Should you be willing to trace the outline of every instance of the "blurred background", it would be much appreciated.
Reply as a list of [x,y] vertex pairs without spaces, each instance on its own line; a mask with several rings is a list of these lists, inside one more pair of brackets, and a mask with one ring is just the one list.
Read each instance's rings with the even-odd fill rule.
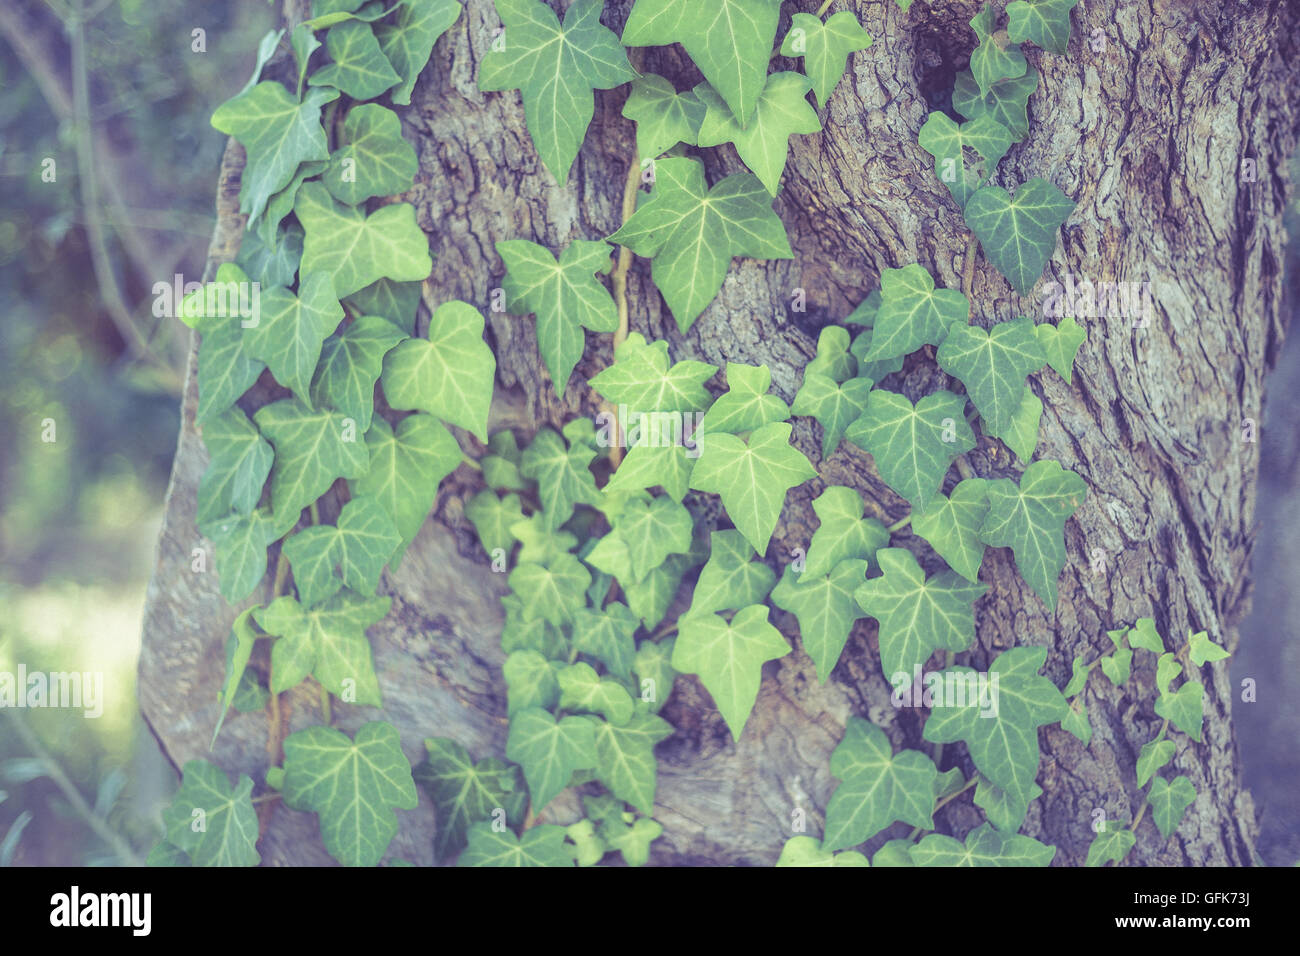
[[[213,200],[224,139],[207,122],[215,106],[240,90],[252,70],[258,41],[274,23],[276,8],[263,0],[218,3],[166,0],[1,0],[0,25],[0,671],[96,671],[104,673],[104,714],[87,720],[79,710],[0,710],[0,865],[106,865],[141,862],[161,832],[160,814],[177,783],[137,711],[135,687],[141,616],[179,423],[179,395],[189,332],[176,321],[152,317],[152,285],[180,273],[189,281],[201,278],[213,222]],[[1290,866],[1300,858],[1300,701],[1287,698],[1284,675],[1300,673],[1300,534],[1300,402],[1300,334],[1294,334],[1270,382],[1261,431],[1261,482],[1256,514],[1277,516],[1261,525],[1254,556],[1255,598],[1231,676],[1258,680],[1259,703],[1234,706],[1244,770],[1262,814],[1261,862]],[[1300,301],[1300,205],[1292,204],[1287,267],[1290,310]],[[1292,181],[1300,182],[1299,161],[1292,163]]]

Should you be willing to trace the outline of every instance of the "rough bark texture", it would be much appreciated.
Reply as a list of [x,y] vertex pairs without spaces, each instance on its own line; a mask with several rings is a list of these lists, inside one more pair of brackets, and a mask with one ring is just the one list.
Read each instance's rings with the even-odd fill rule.
[[[1065,530],[1069,558],[1053,615],[1016,574],[1009,550],[992,548],[985,559],[973,667],[1013,644],[1049,647],[1047,675],[1063,686],[1074,654],[1090,660],[1109,645],[1104,632],[1150,614],[1178,648],[1198,628],[1233,650],[1247,602],[1259,445],[1243,440],[1242,419],[1261,419],[1263,377],[1279,352],[1285,160],[1294,148],[1297,8],[1280,0],[1094,0],[1075,9],[1069,54],[1028,53],[1041,75],[1027,140],[1011,149],[995,181],[1005,186],[1044,176],[1077,201],[1047,276],[1153,283],[1154,311],[1145,330],[1121,316],[1080,320],[1088,334],[1070,386],[1050,372],[1031,379],[1045,406],[1038,451],[1082,475],[1091,492]],[[974,44],[974,0],[917,1],[906,16],[892,3],[848,0],[877,42],[854,58],[815,135],[795,138],[777,208],[796,253],[788,262],[736,261],[716,302],[681,336],[638,259],[629,278],[633,329],[669,341],[673,356],[769,365],[777,393],[792,400],[821,325],[843,318],[887,269],[919,260],[946,286],[959,288],[968,234],[916,133]],[[436,258],[423,294],[427,307],[458,297],[486,309],[504,271],[492,243],[522,236],[557,250],[575,238],[600,238],[617,229],[634,128],[620,113],[624,92],[597,93],[597,113],[568,184],[557,186],[532,149],[518,95],[478,93],[475,72],[498,21],[488,0],[469,0],[466,14],[439,43],[405,117],[422,169],[410,194]],[[656,818],[666,826],[652,863],[772,864],[800,807],[815,835],[833,783],[827,761],[851,713],[883,725],[897,746],[921,746],[919,714],[892,707],[877,655],[875,623],[860,622],[831,681],[822,687],[802,649],[768,666],[755,712],[737,746],[696,679],[680,677],[664,714],[678,732],[661,746]],[[506,727],[499,635],[504,577],[490,573],[461,510],[477,477],[464,467],[445,480],[434,515],[382,591],[394,595],[394,613],[371,631],[385,708],[414,761],[426,736],[451,735],[477,756],[503,753]],[[223,644],[236,611],[221,600],[214,575],[191,573],[196,488],[207,459],[192,422],[196,399],[192,355],[183,423],[146,621],[140,683],[141,707],[173,762],[206,756],[223,669]],[[1082,863],[1094,808],[1128,819],[1141,801],[1133,769],[1139,746],[1155,734],[1153,663],[1140,657],[1134,680],[1120,692],[1094,679],[1086,697],[1095,735],[1087,748],[1056,726],[1041,731],[1043,796],[1033,803],[1023,831],[1058,846],[1057,864]],[[1144,822],[1130,864],[1231,865],[1252,863],[1256,813],[1239,780],[1226,665],[1202,668],[1207,695],[1204,743],[1181,740],[1171,770],[1190,777],[1200,795],[1172,840]],[[594,337],[561,403],[538,358],[531,320],[490,314],[488,333],[500,363],[495,422],[530,429],[594,411],[596,398],[581,380],[610,362],[609,339]],[[808,504],[829,482],[857,485],[889,520],[907,509],[877,478],[869,456],[846,444],[822,462],[819,426],[799,418],[793,435],[822,476],[792,493],[767,557],[779,566],[816,526]],[[262,843],[267,863],[327,863],[312,816],[276,807]],[[261,781],[269,759],[267,714],[229,718],[212,759]],[[1020,298],[982,257],[975,268],[974,313],[987,321],[1041,313],[1039,293]],[[229,149],[209,269],[237,249],[239,147]],[[428,864],[435,817],[427,801],[403,818],[392,854]],[[641,65],[687,86],[699,77],[677,47],[645,50]],[[968,457],[977,473],[994,478],[1019,472],[998,443],[986,441]],[[314,693],[303,687],[281,697],[290,731],[321,719]],[[914,396],[935,386],[931,363],[912,360],[889,384]],[[965,799],[939,814],[940,828],[961,833],[981,818]],[[704,152],[711,180],[742,168],[730,146]],[[339,705],[334,722],[350,731],[378,713]],[[604,23],[621,30],[631,0],[607,2]],[[546,814],[559,823],[578,808],[569,793]],[[945,748],[945,766],[965,760],[964,747]],[[807,312],[790,310],[795,289],[806,291]],[[793,640],[793,619],[776,611],[772,617]],[[1255,181],[1242,176],[1243,160],[1255,160]]]

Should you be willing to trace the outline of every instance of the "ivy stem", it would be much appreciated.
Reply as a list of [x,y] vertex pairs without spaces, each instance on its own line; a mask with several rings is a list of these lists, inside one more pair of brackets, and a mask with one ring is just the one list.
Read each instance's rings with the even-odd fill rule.
[[329,691],[323,685],[319,685],[320,699],[324,726],[330,726],[332,723],[332,711]]
[[912,515],[910,511],[905,517],[894,523],[888,526],[887,530],[892,534],[893,533],[901,530],[909,525],[912,520]]
[[[951,802],[964,793],[977,785],[978,781],[978,776],[974,776],[959,790],[945,797],[937,802],[932,813],[936,813],[946,805]],[[914,841],[922,831],[922,827],[914,827],[907,839],[909,842]]]
[[956,459],[956,465],[959,473],[963,479],[968,479],[975,477],[975,473],[963,455]]
[[462,459],[462,463],[477,471],[482,472],[482,467],[480,463],[467,455],[463,454]]
[[972,231],[967,243],[963,265],[963,293],[969,301],[972,295],[975,267],[975,258],[977,250],[977,238]]
[[310,517],[312,525],[317,525],[320,523],[318,507],[318,502],[314,501],[309,506]]
[[[619,247],[617,263],[611,275],[611,281],[618,314],[618,325],[613,337],[613,346],[615,350],[627,339],[630,328],[630,308],[627,295],[627,280],[633,257],[632,250],[625,244]],[[627,223],[635,213],[641,176],[639,151],[634,145],[624,185],[621,215],[623,225]],[[622,438],[619,433],[617,416],[613,416],[613,440],[610,450],[610,461],[613,468],[617,469],[623,456]]]
[[819,18],[825,14],[834,1],[835,0],[825,0],[817,11],[815,16]]

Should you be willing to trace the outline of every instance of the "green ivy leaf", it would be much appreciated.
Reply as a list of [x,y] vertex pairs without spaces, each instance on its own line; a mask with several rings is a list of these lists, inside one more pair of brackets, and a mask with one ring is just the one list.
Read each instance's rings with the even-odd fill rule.
[[227,645],[227,657],[226,676],[218,696],[221,712],[213,733],[210,749],[214,746],[229,709],[249,686],[260,689],[254,680],[245,680],[252,677],[246,670],[257,636],[249,622],[255,606],[242,611],[235,619]]
[[604,489],[605,495],[626,493],[660,487],[670,499],[680,502],[688,492],[689,481],[693,466],[693,460],[687,449],[681,445],[657,443],[648,435],[639,437]]
[[823,107],[844,75],[848,55],[869,48],[874,40],[863,29],[854,13],[843,11],[833,15],[824,23],[814,15],[802,12],[793,14],[790,29],[781,45],[781,55],[789,57],[804,56],[804,73],[810,78],[817,102]]
[[521,649],[536,650],[549,660],[566,660],[570,652],[569,644],[558,627],[541,617],[531,620],[527,619],[523,612],[521,599],[517,595],[507,594],[502,599],[502,605],[506,612],[501,638],[501,649],[508,654]]
[[712,432],[724,432],[735,434],[752,431],[772,422],[787,421],[791,410],[779,397],[769,394],[772,374],[767,366],[753,366],[727,362],[726,373],[728,391],[719,396],[706,413],[696,432],[697,443],[706,434]]
[[1157,776],[1153,781],[1148,798],[1152,808],[1152,817],[1162,836],[1166,839],[1173,835],[1184,816],[1187,808],[1196,800],[1197,792],[1188,777],[1180,775],[1171,782]]
[[1063,695],[1068,698],[1072,698],[1082,692],[1086,685],[1091,672],[1090,668],[1084,665],[1081,657],[1075,656],[1072,662],[1072,672],[1071,677],[1066,686],[1062,691]]
[[590,819],[584,819],[565,827],[566,841],[572,845],[571,853],[576,864],[580,867],[592,866],[598,863],[608,851],[605,841],[597,834],[595,825]]
[[265,367],[264,363],[251,358],[246,351],[247,340],[239,316],[232,316],[201,332],[201,341],[198,358],[198,381],[199,397],[196,424],[205,425],[234,406],[235,402],[255,384]]
[[1078,351],[1086,338],[1086,332],[1079,326],[1074,318],[1069,316],[1062,318],[1055,327],[1048,322],[1035,326],[1035,333],[1049,365],[1063,377],[1068,385],[1072,383],[1073,364]]
[[196,524],[201,525],[223,518],[233,511],[248,515],[256,507],[272,465],[274,454],[270,446],[240,409],[232,408],[202,427],[203,440],[209,456],[209,465],[201,477],[197,494]]
[[567,786],[574,771],[592,769],[597,765],[593,722],[584,716],[567,716],[558,721],[543,709],[533,708],[516,713],[510,720],[506,756],[521,766],[527,781],[534,813],[539,813]]
[[302,251],[303,233],[301,226],[291,219],[277,230],[271,243],[264,242],[258,230],[245,231],[235,265],[246,272],[249,278],[259,282],[261,287],[288,286],[294,283]]
[[975,635],[973,604],[987,589],[987,585],[970,583],[952,571],[944,571],[927,579],[919,564],[909,551],[899,548],[883,548],[875,553],[884,575],[860,583],[855,593],[857,602],[867,614],[879,622],[879,643],[883,672],[891,681],[902,672],[910,682],[914,667],[924,664],[937,649],[959,651],[968,648]]
[[643,640],[637,650],[633,665],[635,675],[640,683],[641,693],[639,699],[650,713],[658,712],[672,693],[675,683],[676,671],[671,664],[671,658],[675,645],[675,637],[657,641]]
[[525,240],[508,240],[496,243],[495,247],[508,269],[503,283],[509,311],[518,314],[535,313],[538,344],[558,396],[562,395],[574,367],[581,358],[585,348],[584,328],[603,333],[614,332],[618,326],[617,308],[610,294],[594,275],[608,273],[613,266],[607,243],[575,240],[566,247],[558,260],[544,247]]
[[877,383],[888,375],[901,369],[903,364],[903,356],[898,356],[890,359],[868,360],[867,356],[871,350],[874,330],[868,328],[855,337],[850,348],[851,355],[858,360],[857,376]]
[[796,615],[804,650],[813,659],[821,682],[825,683],[838,662],[855,621],[865,616],[855,598],[856,588],[865,581],[868,562],[859,559],[847,558],[837,563],[829,574],[815,575],[806,572],[796,575],[788,565],[771,595],[773,605]]
[[1205,631],[1189,634],[1190,656],[1192,663],[1199,668],[1208,662],[1212,662],[1224,659],[1230,656],[1229,652],[1212,641]]
[[639,581],[654,568],[662,564],[670,554],[684,554],[690,550],[694,524],[690,514],[685,507],[665,495],[649,502],[635,501],[629,503],[615,525],[615,532],[626,541],[632,580]]
[[965,209],[965,221],[979,239],[988,258],[1022,295],[1027,295],[1039,278],[1056,247],[1058,231],[1074,210],[1076,204],[1047,180],[1035,178],[1019,186],[1013,198],[999,186],[985,185],[972,196]]
[[771,208],[771,197],[759,180],[749,173],[732,174],[708,189],[702,163],[691,158],[656,160],[654,186],[649,197],[609,240],[626,246],[639,255],[652,258],[652,279],[684,333],[715,297],[725,279],[730,262],[734,256],[783,260],[793,257],[784,226]]
[[717,372],[717,366],[692,360],[683,360],[669,365],[668,346],[666,341],[647,342],[639,332],[632,332],[616,350],[614,363],[590,379],[589,384],[603,397],[613,404],[627,406],[630,425],[645,413],[660,412],[683,413],[707,408],[713,400],[704,383]]
[[733,143],[741,159],[755,174],[773,196],[777,194],[788,153],[788,140],[791,135],[816,133],[822,129],[816,113],[805,99],[813,84],[808,78],[796,72],[780,72],[768,76],[754,113],[747,123],[742,125],[723,98],[705,82],[695,88],[696,96],[707,108],[696,139],[701,148]]
[[281,535],[270,513],[263,508],[246,515],[231,514],[199,526],[200,532],[213,541],[216,548],[216,564],[221,594],[229,604],[235,604],[248,597],[265,576],[267,561],[267,547]]
[[1161,736],[1143,745],[1136,763],[1137,785],[1140,788],[1144,787],[1154,774],[1169,763],[1174,757],[1176,748],[1174,742]]
[[381,706],[381,696],[366,630],[386,616],[391,606],[391,597],[367,596],[344,589],[317,606],[307,609],[292,597],[284,596],[254,612],[254,618],[263,630],[280,638],[273,644],[271,653],[272,669],[271,692],[280,693],[297,685],[310,674],[327,690],[344,701],[365,706]]
[[493,559],[498,549],[506,555],[512,550],[515,540],[510,528],[523,518],[521,502],[518,494],[509,494],[502,498],[492,491],[484,490],[475,495],[465,506],[466,517],[473,523],[481,543],[488,556]]
[[369,469],[369,453],[355,426],[346,416],[327,409],[313,410],[297,400],[283,400],[261,407],[254,415],[254,421],[276,451],[271,475],[272,509],[278,521],[287,521],[321,496],[340,477],[354,479],[363,476]]
[[1086,747],[1091,740],[1092,730],[1088,717],[1085,702],[1081,698],[1074,701],[1061,721],[1061,727],[1074,736]]
[[816,355],[804,368],[805,377],[812,374],[819,374],[830,378],[837,383],[842,383],[858,375],[858,360],[849,350],[849,333],[844,327],[831,325],[825,327],[819,332]]
[[720,94],[743,125],[748,125],[758,107],[777,30],[780,0],[725,0],[704,4],[688,0],[637,0],[628,18],[621,42],[628,46],[660,46],[680,42],[705,78]]
[[822,849],[820,843],[814,838],[803,834],[789,839],[784,845],[776,865],[778,867],[869,867],[868,858],[855,851],[846,851],[836,854]]
[[871,392],[866,411],[846,432],[847,439],[872,454],[877,470],[884,482],[922,512],[938,492],[952,461],[975,446],[974,435],[964,416],[965,400],[943,389],[922,398],[915,405],[904,396],[884,389],[876,389]]
[[697,145],[698,133],[705,114],[705,107],[693,89],[679,94],[669,81],[653,73],[647,73],[633,80],[630,93],[622,111],[623,116],[636,122],[638,155],[644,160],[656,158],[680,142],[692,146]]
[[508,707],[507,712],[510,716],[527,709],[538,708],[545,710],[554,708],[559,697],[558,673],[544,655],[534,649],[522,649],[510,652],[503,665],[503,676],[507,686]]
[[[306,404],[312,405],[309,389],[313,372],[320,358],[323,341],[339,326],[345,313],[333,292],[330,275],[315,272],[301,282],[298,296],[284,288],[269,288],[261,294],[260,321],[247,330],[246,355],[265,363],[280,384],[291,390]],[[369,422],[359,425],[363,431]]]
[[413,338],[405,340],[385,356],[381,380],[386,397],[393,408],[425,411],[448,423],[465,429],[483,441],[487,441],[487,421],[492,397],[496,366],[495,356],[483,337],[484,321],[478,310],[462,301],[443,303],[431,316],[426,338]]
[[287,539],[282,549],[293,570],[295,584],[304,605],[311,606],[331,596],[345,585],[361,593],[370,593],[376,590],[382,570],[400,539],[391,519],[377,499],[358,497],[347,502],[341,510],[335,526],[317,525],[305,528]]
[[783,637],[768,621],[768,609],[762,605],[751,605],[739,610],[729,623],[715,613],[688,613],[679,620],[679,630],[671,661],[673,667],[680,672],[697,674],[713,698],[730,730],[734,740],[738,740],[756,701],[764,663],[784,656],[792,650]]
[[1153,618],[1148,617],[1139,619],[1128,632],[1127,637],[1130,646],[1135,649],[1144,649],[1158,655],[1165,653],[1165,645],[1156,628]]
[[952,837],[940,834],[928,834],[909,851],[916,866],[974,867],[981,866],[1047,867],[1055,856],[1056,848],[1026,836],[1001,834],[986,822],[968,833],[963,844]]
[[765,554],[788,490],[818,475],[806,457],[789,443],[792,427],[787,422],[773,422],[756,429],[747,443],[737,436],[719,432],[710,434],[699,441],[700,456],[692,473],[690,487],[700,491],[718,493],[732,521],[758,553]]
[[[964,208],[975,191],[993,172],[1012,143],[1012,136],[1008,129],[992,117],[986,114],[959,125],[943,112],[932,111],[919,133],[919,144],[935,158],[935,174],[948,188],[959,207]],[[967,159],[965,149],[972,149],[983,161],[972,166]]]
[[1188,681],[1181,686],[1177,692],[1161,694],[1155,705],[1155,711],[1160,717],[1168,719],[1176,727],[1198,742],[1202,740],[1203,706],[1203,685],[1197,681]]
[[312,181],[303,184],[295,199],[294,211],[305,231],[301,275],[322,271],[333,276],[334,290],[339,298],[345,298],[383,278],[399,281],[423,281],[432,270],[427,237],[416,223],[414,207],[407,203],[384,205],[368,216],[362,209],[335,202],[321,182]]
[[617,681],[608,677],[600,677],[590,665],[579,661],[557,672],[560,695],[559,707],[563,710],[603,715],[611,725],[621,726],[631,719],[633,711],[633,702],[627,690]]
[[278,240],[279,228],[293,209],[299,189],[304,182],[319,175],[327,169],[329,164],[325,161],[311,161],[300,164],[288,184],[268,199],[264,213],[259,220],[249,220],[247,228],[251,228],[263,243],[274,248],[275,244]]
[[515,824],[522,822],[526,800],[523,780],[518,769],[493,758],[486,758],[474,764],[465,748],[449,738],[429,738],[424,741],[428,756],[413,772],[414,781],[426,790],[433,802],[437,825],[434,841],[434,855],[439,861],[459,853],[467,846],[467,833],[472,824],[490,819],[497,808],[505,809],[508,820]]
[[662,621],[679,589],[685,573],[692,566],[688,556],[671,555],[666,562],[650,572],[642,581],[624,586],[624,590],[629,608],[642,622],[644,629],[651,630]]
[[876,552],[889,543],[889,532],[878,520],[864,517],[864,501],[858,490],[845,486],[829,486],[812,504],[820,523],[811,540],[806,557],[805,573],[814,576],[825,574],[846,558],[860,558],[870,563],[874,562]]
[[480,91],[521,90],[527,126],[538,153],[559,184],[564,185],[594,113],[593,89],[611,89],[636,77],[616,34],[599,23],[604,0],[578,0],[568,7],[563,25],[549,8],[536,0],[495,0],[496,9],[505,27],[505,43],[485,54],[477,74]]
[[988,511],[987,479],[969,478],[961,481],[954,487],[950,496],[936,494],[923,513],[913,515],[912,528],[915,533],[925,539],[956,572],[971,582],[977,582],[985,545],[978,535]]
[[805,370],[804,380],[791,408],[793,414],[817,418],[823,428],[822,453],[823,459],[830,457],[837,449],[846,429],[864,413],[873,384],[869,378],[855,378],[838,385],[832,377]]
[[517,565],[509,576],[509,586],[519,596],[525,620],[534,620],[541,617],[558,628],[571,621],[576,610],[586,605],[586,591],[591,583],[591,574],[574,556],[563,552],[546,565],[527,562]]
[[654,746],[674,733],[673,727],[661,718],[649,713],[638,713],[625,722],[593,720],[597,761],[595,768],[596,776],[615,796],[648,815],[653,811],[657,779],[657,767]]
[[1010,546],[1014,551],[1017,568],[1050,610],[1055,608],[1057,599],[1057,581],[1065,564],[1064,524],[1082,503],[1088,487],[1082,478],[1051,460],[1040,460],[1028,466],[1017,483],[1010,479],[991,480],[988,485],[989,510],[980,531],[981,541],[997,547]]
[[398,732],[390,723],[370,722],[360,727],[353,740],[331,727],[314,726],[290,735],[284,742],[284,800],[291,807],[318,813],[322,839],[328,852],[344,866],[374,866],[379,862],[399,827],[393,808],[413,811],[419,804],[410,766],[401,749]]
[[1111,655],[1101,658],[1100,665],[1105,676],[1117,687],[1121,686],[1126,683],[1130,675],[1133,652],[1130,648],[1119,648]]
[[765,564],[754,560],[756,553],[739,530],[711,531],[710,555],[694,588],[690,610],[696,613],[738,609],[745,606],[762,603],[767,597],[776,579],[775,572]]
[[1173,652],[1165,652],[1158,658],[1157,666],[1156,685],[1161,696],[1168,694],[1171,681],[1182,672],[1182,666],[1175,661]]
[[1117,865],[1122,862],[1136,842],[1136,838],[1132,831],[1126,828],[1112,829],[1108,826],[1098,833],[1090,845],[1085,862],[1085,867],[1099,867],[1108,862],[1113,862]]
[[373,99],[400,82],[401,78],[384,55],[369,25],[354,19],[330,27],[326,35],[326,48],[333,62],[319,69],[308,78],[309,86],[334,87],[357,101]]
[[1021,403],[1025,387],[1025,376],[1043,366],[1046,360],[1039,346],[1031,319],[1022,318],[995,324],[989,331],[972,325],[953,325],[936,356],[940,367],[961,380],[981,416],[994,433],[1008,429]]
[[343,300],[361,315],[371,315],[383,317],[409,335],[415,334],[416,313],[421,300],[422,282],[397,282],[386,278],[382,278]]
[[457,20],[461,12],[461,4],[453,0],[403,0],[391,24],[379,24],[374,28],[381,50],[392,66],[401,75],[401,81],[391,92],[392,103],[409,106],[415,82],[429,59],[434,44]]
[[339,97],[338,90],[322,89],[308,91],[301,101],[291,96],[280,82],[265,81],[216,107],[211,119],[212,126],[221,132],[233,136],[245,147],[247,158],[241,177],[240,212],[249,214],[250,222],[258,220],[270,198],[289,184],[302,162],[329,160],[329,152],[324,129],[321,124],[321,107]]
[[573,549],[577,544],[576,536],[563,531],[547,531],[544,522],[545,516],[540,511],[524,519],[520,519],[510,527],[511,534],[522,544],[518,556],[519,561],[545,564],[559,554]]
[[615,676],[625,680],[630,677],[636,651],[634,635],[639,625],[639,619],[622,602],[612,602],[599,609],[582,608],[575,613],[572,627],[573,645],[578,651],[599,661]]
[[481,822],[472,825],[468,831],[467,848],[458,859],[457,866],[464,867],[573,867],[574,861],[564,846],[565,828],[556,825],[544,824],[531,827],[518,837],[510,830],[496,831],[491,823]]
[[1066,54],[1071,30],[1070,12],[1079,0],[1011,0],[1006,7],[1008,22],[1007,33],[1010,40],[1015,43],[1031,42],[1043,49],[1058,54]]
[[970,22],[980,43],[970,55],[970,69],[983,95],[987,95],[994,84],[1004,79],[1013,79],[1023,76],[1027,70],[1027,62],[1017,45],[1008,43],[1006,35],[994,33],[996,26],[991,5],[987,2]]
[[910,850],[913,845],[910,840],[896,839],[888,841],[879,848],[872,858],[871,865],[875,867],[912,867],[916,865],[911,860]]
[[[189,855],[192,866],[257,866],[261,859],[255,847],[259,830],[257,817],[251,800],[252,780],[246,775],[240,774],[233,789],[225,773],[207,761],[195,759],[185,763],[181,787],[163,814],[167,841]],[[201,819],[203,827],[194,829]]]
[[522,456],[521,473],[538,483],[538,495],[543,507],[545,526],[553,530],[557,529],[569,519],[576,504],[595,504],[601,499],[589,466],[596,453],[589,445],[581,443],[566,444],[559,434],[550,428],[539,431]]
[[[1017,799],[980,776],[973,797],[975,804],[983,809],[990,823],[1004,835],[1016,833],[1022,825],[1026,809]],[[1043,794],[1042,788],[1034,784],[1029,795],[1029,803]],[[1061,724],[1065,727],[1065,719]]]
[[413,185],[418,166],[415,150],[402,136],[400,121],[396,113],[378,104],[368,103],[356,106],[347,113],[343,123],[343,146],[333,152],[322,179],[333,198],[353,206],[375,196],[386,196],[404,192]]
[[1043,404],[1027,384],[1023,390],[1020,402],[1007,428],[996,431],[985,423],[990,434],[1002,440],[1016,455],[1021,462],[1028,462],[1032,457],[1037,446],[1039,426],[1043,409]]
[[[925,344],[940,345],[955,323],[967,323],[970,313],[969,302],[960,291],[948,289],[936,289],[933,278],[921,265],[912,264],[900,269],[885,269],[881,277],[881,302],[872,331],[870,351],[858,357],[875,360],[900,357],[915,351]],[[867,374],[863,369],[858,374]]]
[[1028,99],[1037,88],[1039,73],[1032,67],[1028,67],[1022,77],[997,81],[986,95],[982,93],[971,71],[965,70],[957,74],[953,96],[953,105],[957,112],[967,119],[974,119],[987,115],[1000,123],[1010,131],[1015,142],[1024,139],[1028,132]]
[[599,831],[604,842],[613,850],[618,850],[628,866],[637,867],[645,865],[649,858],[649,845],[663,833],[663,826],[656,821],[643,817],[630,824],[621,819],[610,817],[602,821]]
[[385,319],[375,316],[362,316],[352,323],[340,334],[333,335],[324,341],[311,385],[311,397],[314,404],[328,406],[355,420],[362,431],[370,429],[373,411],[374,387],[380,376],[384,356],[407,336],[403,331]]

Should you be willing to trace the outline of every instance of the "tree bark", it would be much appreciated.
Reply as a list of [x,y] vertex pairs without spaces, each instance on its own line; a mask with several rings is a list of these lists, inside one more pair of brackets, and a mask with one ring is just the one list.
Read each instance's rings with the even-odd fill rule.
[[[1104,632],[1149,615],[1176,649],[1192,628],[1235,650],[1238,622],[1248,609],[1258,444],[1243,439],[1243,420],[1261,421],[1264,377],[1280,350],[1286,159],[1295,147],[1299,8],[1282,0],[1092,0],[1075,7],[1069,53],[1026,52],[1042,79],[1030,103],[1030,135],[1007,154],[994,181],[1006,187],[1043,176],[1078,202],[1045,277],[1152,283],[1154,306],[1147,329],[1122,316],[1079,319],[1088,333],[1070,386],[1052,372],[1030,378],[1045,407],[1037,456],[1056,459],[1086,479],[1090,493],[1065,530],[1068,558],[1054,615],[1018,576],[1008,549],[988,549],[971,663],[976,669],[1013,644],[1048,647],[1047,675],[1063,687],[1075,654],[1089,661],[1110,646]],[[768,365],[780,397],[792,400],[821,326],[841,320],[877,284],[881,270],[919,261],[946,287],[961,288],[968,232],[916,134],[974,45],[975,0],[918,0],[906,15],[894,3],[847,0],[876,43],[850,58],[848,74],[822,113],[823,132],[795,138],[776,207],[796,252],[793,261],[736,260],[717,299],[685,335],[679,334],[639,258],[630,273],[631,328],[668,343],[674,357]],[[499,369],[492,427],[535,428],[596,411],[598,400],[583,381],[611,362],[610,339],[596,335],[560,401],[538,357],[532,321],[489,312],[504,270],[492,244],[525,237],[557,251],[575,239],[602,239],[620,225],[622,186],[634,152],[634,124],[620,116],[626,90],[596,94],[596,115],[567,185],[557,185],[531,146],[518,93],[479,93],[475,74],[499,21],[488,0],[468,0],[466,12],[437,46],[404,118],[421,163],[411,200],[435,258],[424,305],[460,298],[484,310]],[[773,864],[800,808],[817,836],[833,782],[827,760],[853,713],[884,727],[896,746],[925,748],[918,714],[890,706],[872,621],[859,621],[831,681],[820,686],[789,614],[772,613],[796,652],[767,666],[757,706],[737,745],[696,678],[681,676],[663,714],[678,732],[661,746],[653,864]],[[394,722],[414,763],[427,736],[455,737],[476,757],[503,754],[507,723],[499,641],[504,576],[491,573],[462,510],[479,477],[463,467],[444,481],[435,510],[398,570],[384,575],[394,611],[371,631],[384,711],[339,705],[334,722],[347,731],[378,717]],[[196,488],[207,458],[194,426],[196,386],[191,352],[181,432],[145,620],[140,706],[173,763],[202,756],[261,781],[276,749],[266,713],[232,714],[209,755],[229,626],[237,612],[220,598],[214,574],[191,572]],[[1138,656],[1134,679],[1122,690],[1094,678],[1085,696],[1095,735],[1086,747],[1055,725],[1040,731],[1042,789],[1021,831],[1058,846],[1056,864],[1081,864],[1092,838],[1092,810],[1129,820],[1142,800],[1133,770],[1139,747],[1157,732],[1152,658]],[[1179,740],[1171,771],[1189,776],[1199,796],[1172,840],[1144,821],[1127,864],[1244,865],[1254,862],[1255,812],[1239,778],[1227,662],[1201,668],[1207,698],[1203,743]],[[870,456],[847,444],[823,462],[817,425],[796,418],[793,442],[818,466],[821,477],[792,492],[767,557],[778,569],[817,526],[808,503],[829,484],[856,485],[888,522],[907,508],[877,477]],[[260,846],[267,864],[327,863],[312,816],[276,806]],[[981,255],[974,269],[973,314],[987,321],[1041,315],[1040,289],[1021,298]],[[223,168],[209,272],[237,251],[239,147],[231,144]],[[430,864],[434,814],[424,795],[391,848],[392,855]],[[645,49],[641,66],[688,88],[699,76],[678,47]],[[982,477],[1014,476],[1019,470],[998,443],[986,440],[967,458]],[[302,687],[280,697],[289,731],[321,720],[314,692]],[[938,384],[932,363],[910,358],[894,387],[914,396]],[[940,830],[961,835],[982,817],[964,798],[936,816]],[[743,168],[730,146],[702,152],[711,181]],[[545,812],[548,821],[568,822],[579,810],[571,791]],[[620,33],[632,0],[610,0],[602,21]],[[943,764],[971,769],[963,747],[950,746]],[[785,3],[782,32],[794,11],[819,5]],[[868,847],[908,829],[896,824]],[[790,307],[801,288],[808,310]]]

